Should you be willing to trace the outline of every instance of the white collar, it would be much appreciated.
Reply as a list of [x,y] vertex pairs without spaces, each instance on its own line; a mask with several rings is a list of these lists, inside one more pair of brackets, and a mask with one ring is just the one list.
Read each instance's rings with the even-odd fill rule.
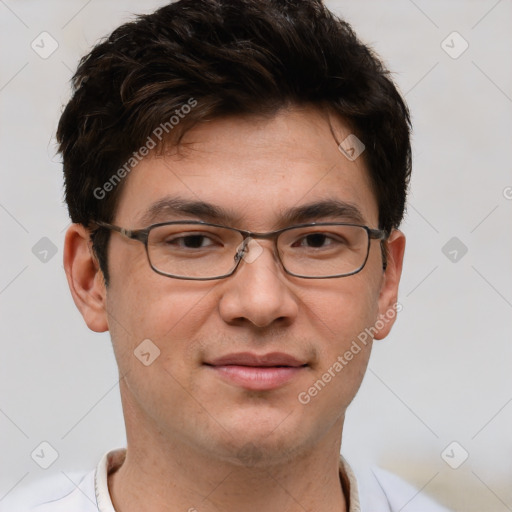
[[[116,512],[113,506],[108,487],[108,475],[117,470],[124,462],[126,455],[126,448],[122,448],[106,452],[98,464],[95,472],[94,483],[96,498],[99,512]],[[350,508],[348,512],[361,512],[358,488],[356,478],[351,468],[345,459],[340,454],[340,473],[342,468],[348,479],[350,488],[349,495]]]
[[97,466],[95,473],[94,484],[97,503],[99,512],[116,512],[113,506],[108,487],[108,475],[117,470],[123,464],[126,454],[126,448],[115,449],[104,454]]

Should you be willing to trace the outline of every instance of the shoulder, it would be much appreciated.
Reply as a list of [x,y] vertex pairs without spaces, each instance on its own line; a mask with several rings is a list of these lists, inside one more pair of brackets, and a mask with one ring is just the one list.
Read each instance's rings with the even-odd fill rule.
[[76,474],[67,476],[63,474],[45,478],[22,488],[1,507],[0,512],[90,512],[97,510],[94,483],[94,470],[84,474]]
[[360,508],[360,512],[373,512],[377,510],[383,510],[383,505],[387,505],[386,511],[393,512],[415,512],[419,511],[424,512],[451,512],[450,510],[437,503],[422,490],[416,488],[396,475],[380,468],[373,467],[364,471],[356,470],[355,472],[359,494]]
[[94,512],[100,509],[107,512],[115,512],[112,505],[108,489],[108,474],[118,468],[124,460],[126,452],[125,448],[120,448],[105,453],[94,470],[79,474],[68,474],[64,473],[40,480],[21,489],[0,506],[0,512]]

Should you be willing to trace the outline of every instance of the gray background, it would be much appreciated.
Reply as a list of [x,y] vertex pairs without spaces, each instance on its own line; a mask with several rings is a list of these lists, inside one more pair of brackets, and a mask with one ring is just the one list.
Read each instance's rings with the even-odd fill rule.
[[[408,241],[400,299],[403,309],[389,339],[376,343],[365,382],[348,414],[342,449],[351,462],[370,463],[392,471],[456,511],[512,511],[512,357],[510,320],[512,309],[512,178],[511,169],[512,79],[512,4],[511,0],[435,1],[328,1],[329,7],[352,23],[359,36],[374,47],[390,67],[411,108],[414,125],[414,173],[407,216],[403,225]],[[71,300],[62,268],[62,244],[68,218],[63,202],[61,167],[55,152],[53,136],[61,109],[69,95],[69,80],[79,58],[101,37],[129,18],[131,13],[148,12],[165,2],[78,0],[0,0],[0,160],[2,185],[0,191],[1,258],[0,275],[1,340],[0,373],[2,381],[0,400],[0,500],[5,504],[26,485],[49,475],[74,480],[75,471],[91,470],[104,452],[125,443],[115,363],[108,335],[89,332]],[[45,440],[58,452],[58,459],[47,470],[37,466],[30,454]],[[57,50],[44,60],[32,48],[46,30],[58,44]],[[458,465],[467,451],[468,459],[455,470],[444,461],[441,453],[453,465]],[[465,42],[452,32],[457,31],[470,46],[459,57]],[[404,512],[415,510],[412,494]],[[44,51],[51,49],[51,40],[45,38]]]

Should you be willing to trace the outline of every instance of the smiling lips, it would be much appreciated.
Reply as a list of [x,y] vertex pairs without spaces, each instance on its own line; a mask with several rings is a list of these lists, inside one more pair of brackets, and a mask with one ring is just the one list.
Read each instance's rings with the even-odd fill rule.
[[278,352],[261,355],[252,354],[246,353],[229,354],[205,363],[209,367],[213,369],[221,378],[231,383],[250,390],[256,390],[261,391],[274,389],[283,385],[307,367],[307,363],[300,361],[292,356],[287,354]]

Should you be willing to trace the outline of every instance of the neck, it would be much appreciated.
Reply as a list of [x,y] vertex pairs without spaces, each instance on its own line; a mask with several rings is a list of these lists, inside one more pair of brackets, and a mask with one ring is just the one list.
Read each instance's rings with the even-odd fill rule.
[[321,510],[325,512],[346,512],[347,481],[341,486],[339,468],[339,454],[343,419],[313,447],[281,461],[248,463],[252,458],[248,456],[245,464],[239,461],[226,459],[171,438],[149,424],[135,428],[125,408],[125,417],[127,429],[127,450],[125,460],[121,467],[108,478],[109,490],[116,512],[133,512],[143,510],[150,512],[178,511],[199,512],[233,512],[243,510],[247,512],[302,512],[306,510]]

